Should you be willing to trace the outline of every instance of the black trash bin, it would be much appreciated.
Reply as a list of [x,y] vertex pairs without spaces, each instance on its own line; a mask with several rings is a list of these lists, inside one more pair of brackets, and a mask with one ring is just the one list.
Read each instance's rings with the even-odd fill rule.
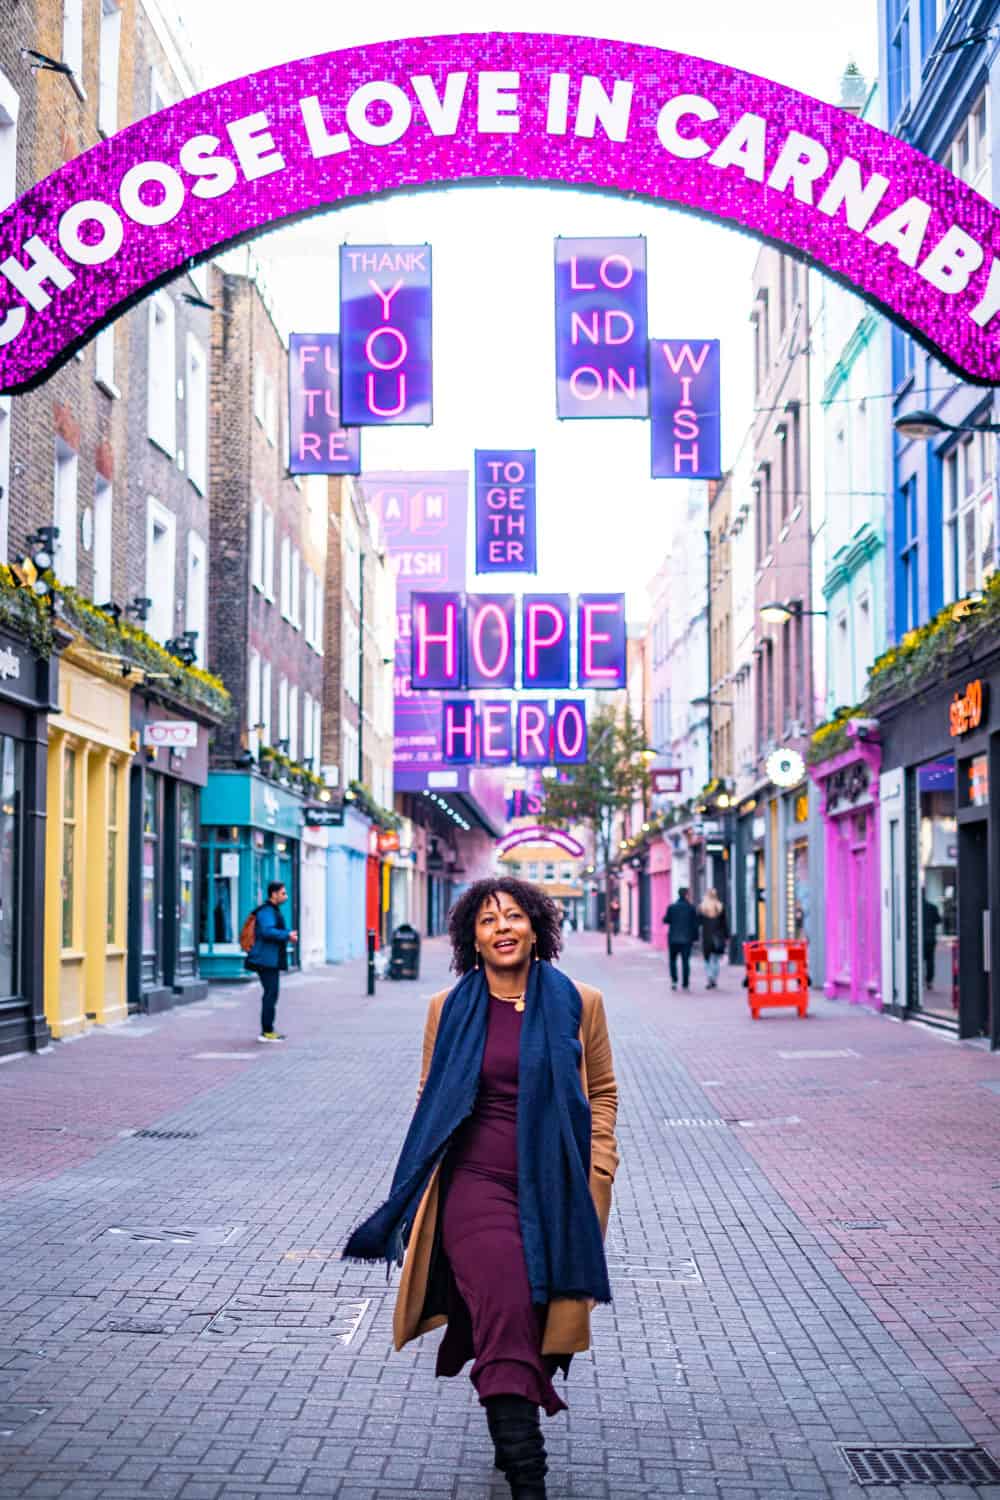
[[388,976],[392,979],[419,979],[420,937],[416,929],[409,924],[403,923],[393,933]]

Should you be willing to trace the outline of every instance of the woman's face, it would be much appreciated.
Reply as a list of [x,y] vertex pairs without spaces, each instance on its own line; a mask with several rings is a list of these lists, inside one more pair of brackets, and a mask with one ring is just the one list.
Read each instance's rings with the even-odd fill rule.
[[475,943],[484,964],[489,968],[504,970],[516,970],[529,964],[535,936],[530,920],[514,898],[503,892],[499,892],[484,901],[477,915],[475,927]]

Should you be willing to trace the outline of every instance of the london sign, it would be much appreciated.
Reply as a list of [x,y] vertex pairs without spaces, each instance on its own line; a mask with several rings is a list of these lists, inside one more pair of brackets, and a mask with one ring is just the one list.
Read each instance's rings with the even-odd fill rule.
[[190,266],[277,223],[361,199],[462,182],[518,182],[591,187],[690,211],[770,241],[847,285],[905,329],[961,377],[980,384],[999,383],[1000,214],[987,199],[917,149],[842,110],[766,79],[706,59],[637,45],[567,35],[480,33],[390,41],[292,62],[221,85],[130,125],[59,168],[0,214],[0,392],[33,388],[125,309]]

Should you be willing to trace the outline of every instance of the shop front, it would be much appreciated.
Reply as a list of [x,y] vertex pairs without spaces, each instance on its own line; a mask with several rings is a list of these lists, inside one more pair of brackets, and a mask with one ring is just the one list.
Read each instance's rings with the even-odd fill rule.
[[208,990],[199,965],[199,902],[202,885],[198,875],[202,794],[207,781],[209,724],[165,707],[142,692],[133,692],[131,700],[132,743],[137,747],[129,777],[129,874],[127,991],[129,1008],[153,1013],[203,998]]
[[825,943],[825,995],[881,1010],[881,909],[879,783],[881,748],[877,741],[855,739],[849,748],[810,769],[818,792],[820,817],[824,833],[825,865],[823,915]]
[[650,887],[651,923],[651,941],[654,946],[666,950],[667,944],[667,931],[663,918],[672,900],[671,861],[671,846],[667,837],[663,835],[655,838],[650,845],[648,866]]
[[47,713],[56,703],[57,659],[40,657],[26,640],[0,629],[0,1057],[23,1051],[38,1051],[46,1046],[50,1035],[45,1013],[43,928],[37,917],[43,906],[45,883],[45,837],[47,790]]
[[878,712],[882,742],[883,794],[893,791],[894,771],[902,774],[900,818],[889,823],[888,849],[883,843],[882,876],[885,906],[903,916],[900,957],[894,948],[889,955],[906,979],[894,995],[896,1007],[929,1023],[956,1029],[961,1037],[989,1037],[994,1047],[1000,1044],[997,972],[991,954],[1000,951],[1000,843],[997,820],[991,813],[991,792],[1000,773],[1000,666],[949,682],[944,690]]
[[53,1036],[61,1038],[81,1034],[91,1023],[108,1024],[126,1019],[127,881],[129,838],[129,768],[132,758],[131,695],[118,670],[109,668],[85,642],[73,641],[61,655],[59,666],[59,712],[49,720],[47,764],[46,878],[44,909],[45,957],[45,1014]]
[[739,807],[736,823],[736,850],[735,899],[736,927],[745,942],[767,938],[767,868],[766,851],[767,817],[765,808],[756,798],[750,797]]
[[773,935],[792,940],[813,941],[812,931],[814,908],[809,833],[810,811],[809,784],[806,780],[793,789],[783,792],[779,799],[780,819],[783,836],[782,884],[783,906],[781,930]]
[[[245,956],[239,945],[239,933],[246,916],[267,898],[267,885],[278,880],[287,887],[288,900],[281,912],[289,928],[300,928],[300,871],[304,816],[304,799],[252,771],[209,771],[202,807],[199,951],[201,972],[209,980],[244,980],[251,977],[244,967]],[[300,946],[288,944],[289,967],[300,967]]]
[[301,856],[301,921],[300,936],[301,964],[304,969],[323,965],[326,961],[326,935],[328,852],[329,828],[312,826],[309,816],[313,809],[306,808],[306,824],[302,831]]
[[326,960],[331,963],[338,963],[361,957],[365,952],[366,935],[365,930],[369,836],[371,825],[369,819],[347,802],[343,808],[343,823],[328,828],[326,906]]

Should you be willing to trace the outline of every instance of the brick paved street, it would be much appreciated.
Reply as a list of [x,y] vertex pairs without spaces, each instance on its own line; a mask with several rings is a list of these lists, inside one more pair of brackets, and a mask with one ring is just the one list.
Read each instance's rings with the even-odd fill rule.
[[[392,1293],[382,1272],[337,1261],[346,1230],[382,1195],[410,1108],[425,998],[444,977],[444,948],[429,944],[420,983],[382,984],[373,1002],[355,966],[288,983],[278,1021],[292,1037],[286,1049],[255,1047],[256,991],[216,991],[206,1003],[82,1039],[0,1067],[0,1229],[4,1274],[0,1331],[0,1496],[43,1500],[247,1500],[299,1495],[374,1500],[410,1496],[500,1500],[482,1417],[466,1379],[434,1384],[434,1335],[419,1350],[389,1357]],[[610,963],[592,936],[573,938],[565,967],[605,988],[621,1092],[621,1167],[609,1244],[615,1304],[595,1314],[595,1351],[573,1363],[569,1414],[548,1424],[553,1498],[696,1496],[732,1500],[1000,1495],[1000,1486],[916,1485],[867,1492],[850,1478],[836,1444],[981,1444],[1000,1455],[1000,1059],[976,1047],[816,1000],[807,1022],[778,1010],[751,1024],[737,970],[705,993],[699,960],[691,994],[670,994],[661,956],[624,939]]]

